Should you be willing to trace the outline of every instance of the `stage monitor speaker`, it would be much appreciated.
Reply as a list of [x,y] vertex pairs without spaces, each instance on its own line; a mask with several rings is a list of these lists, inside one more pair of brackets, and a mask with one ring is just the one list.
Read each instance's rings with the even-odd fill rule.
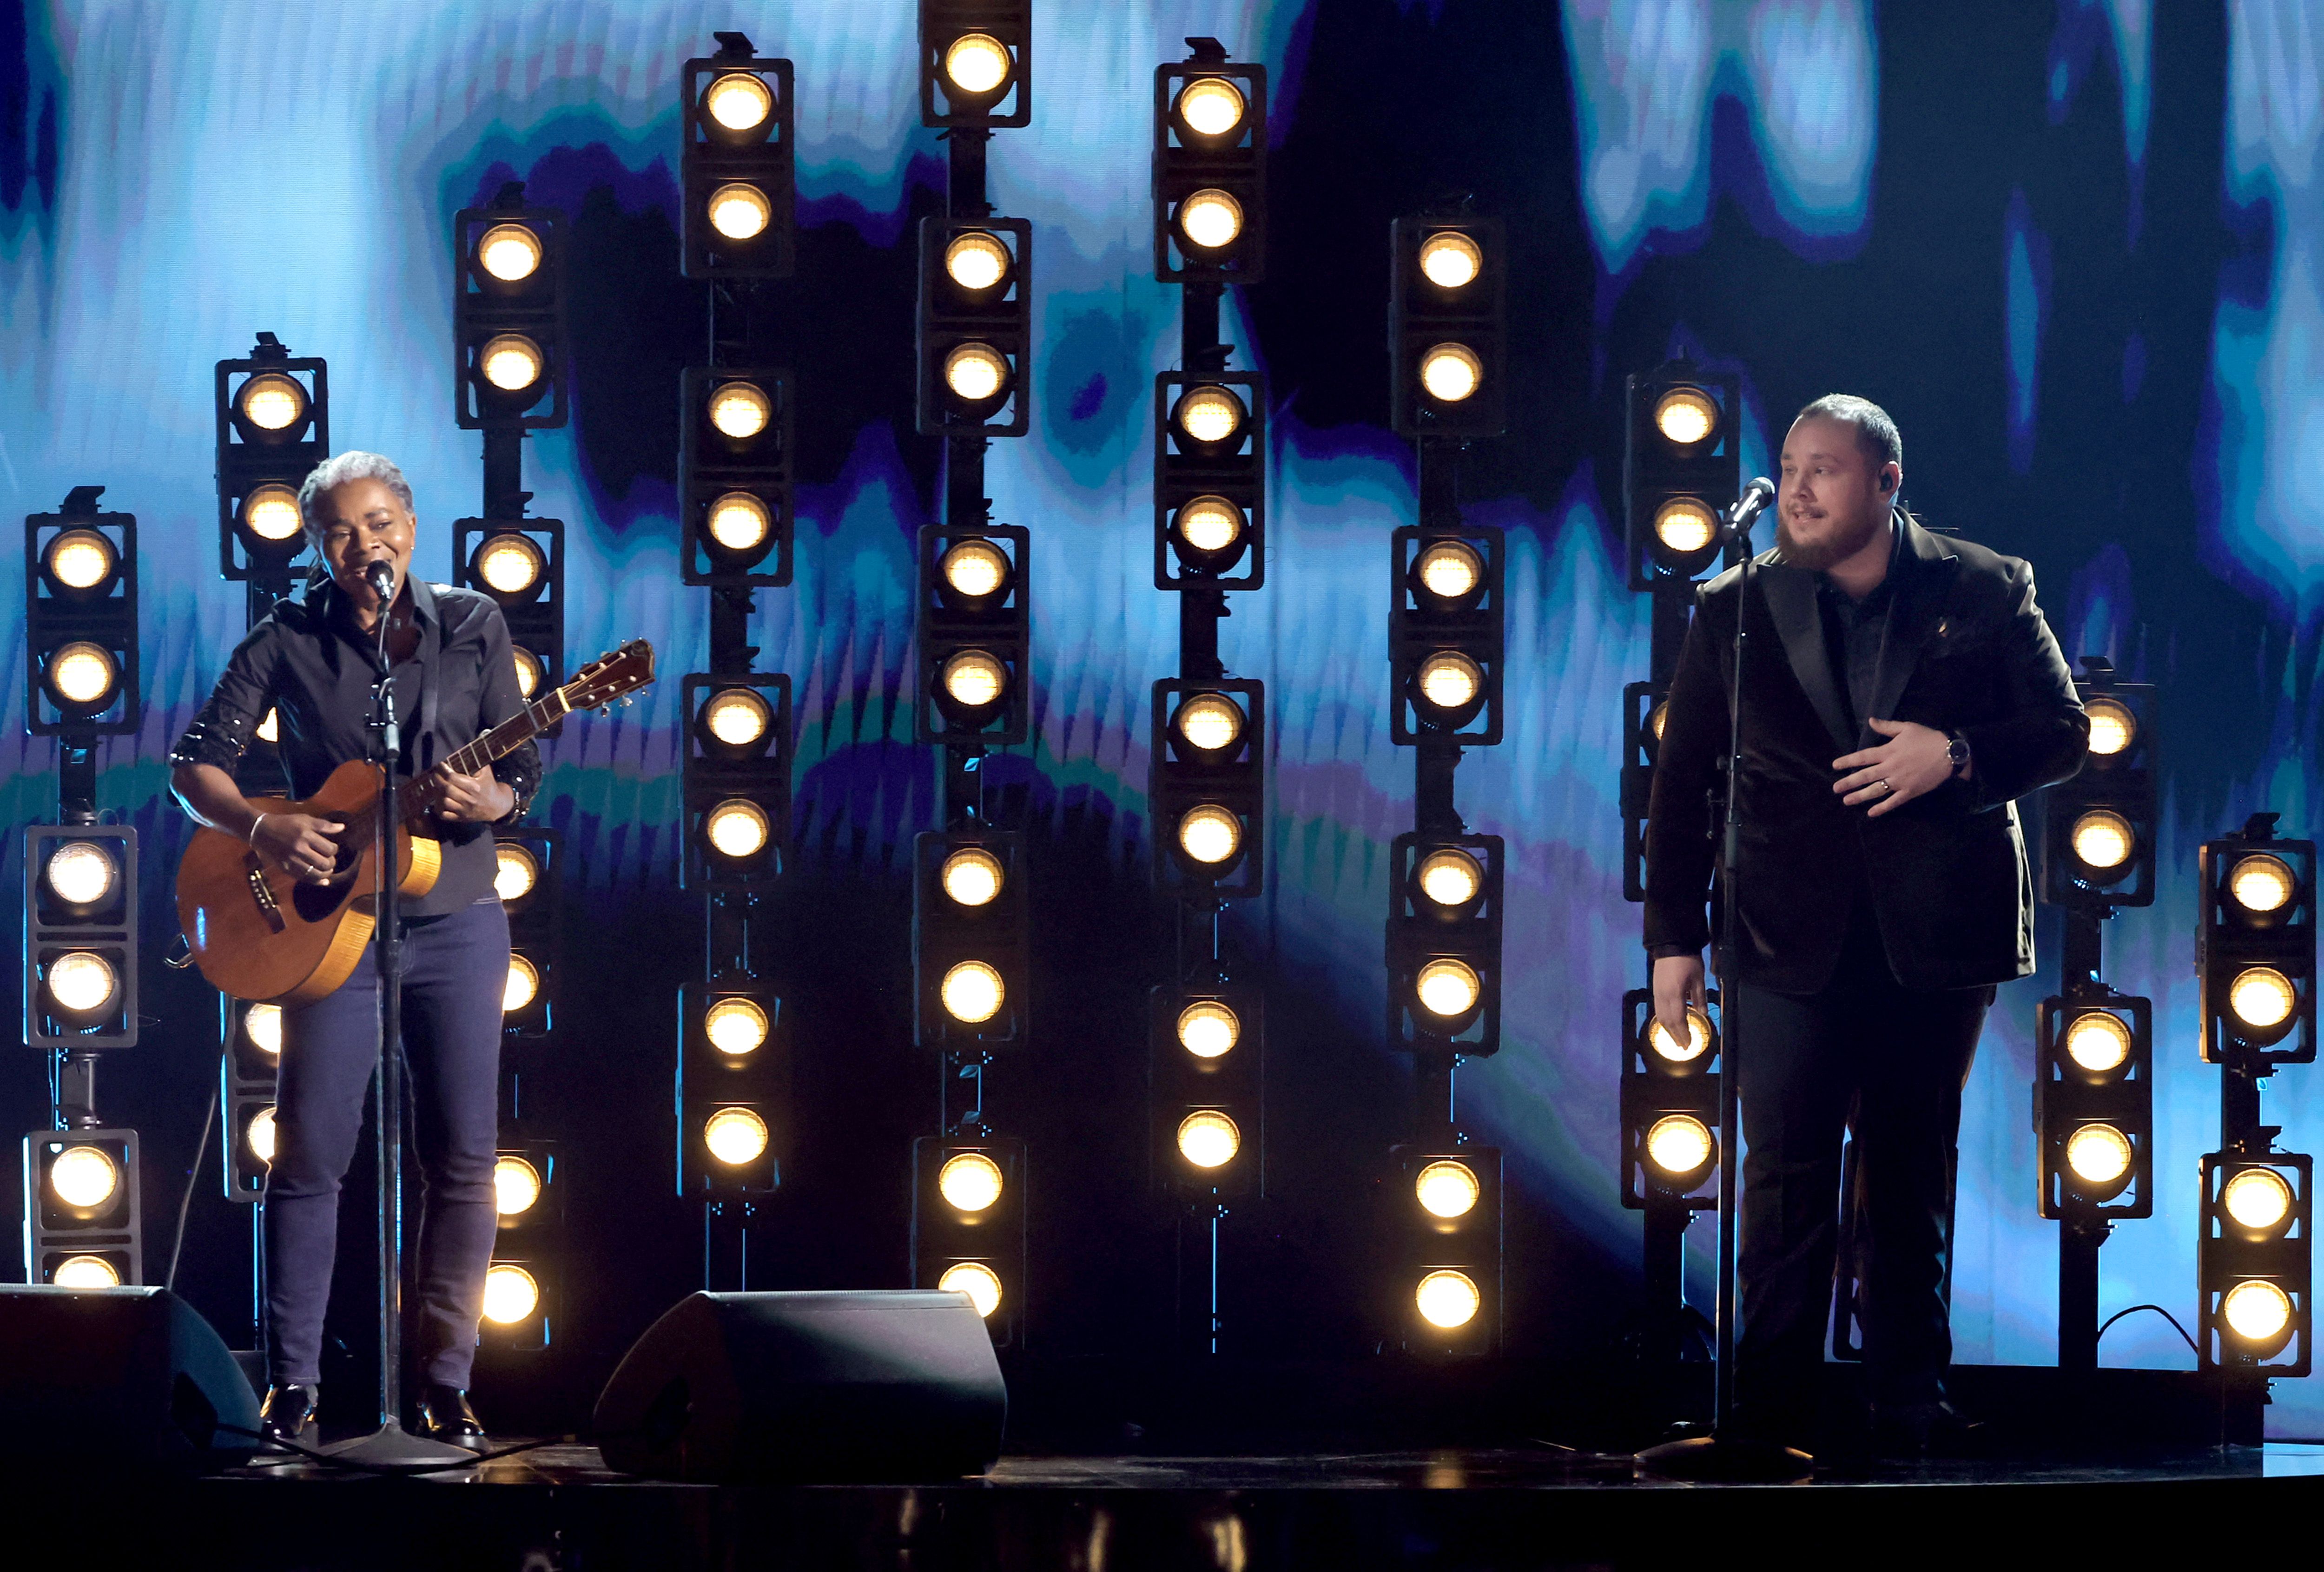
[[0,1469],[26,1469],[50,1474],[98,1467],[176,1473],[206,1471],[244,1462],[254,1451],[260,1411],[256,1395],[218,1334],[190,1306],[166,1289],[147,1287],[94,1289],[0,1285]]
[[696,1292],[663,1315],[624,1356],[596,1404],[594,1424],[607,1467],[624,1473],[691,1482],[932,1480],[982,1472],[999,1456],[1006,1414],[1006,1387],[984,1323],[964,1293],[927,1291]]

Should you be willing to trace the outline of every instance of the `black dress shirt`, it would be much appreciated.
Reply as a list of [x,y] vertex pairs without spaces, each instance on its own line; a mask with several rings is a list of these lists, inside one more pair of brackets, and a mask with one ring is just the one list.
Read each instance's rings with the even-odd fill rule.
[[1896,544],[1902,538],[1891,521],[1892,550],[1888,573],[1862,600],[1853,598],[1826,574],[1817,574],[1817,592],[1826,650],[1835,683],[1860,736],[1866,729],[1887,631],[1897,575]]
[[[236,648],[211,695],[171,754],[171,764],[203,763],[232,771],[270,708],[277,713],[279,746],[294,798],[311,795],[340,764],[368,758],[376,639],[358,630],[345,594],[327,581],[300,600],[282,599]],[[397,778],[420,775],[523,708],[510,637],[497,604],[479,593],[424,583],[415,576],[406,580],[420,637],[412,655],[390,667],[402,746]],[[442,870],[430,892],[402,903],[407,917],[438,916],[494,896],[494,844],[484,823],[429,824],[443,844]],[[529,741],[493,765],[493,774],[514,792],[515,804],[503,826],[521,821],[540,780],[537,748]]]

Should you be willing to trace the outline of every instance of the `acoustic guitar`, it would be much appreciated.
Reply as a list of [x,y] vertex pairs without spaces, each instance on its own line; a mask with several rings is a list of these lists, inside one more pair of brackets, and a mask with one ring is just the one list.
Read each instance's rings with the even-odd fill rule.
[[[195,962],[211,985],[236,998],[297,1006],[334,991],[351,974],[374,931],[373,899],[378,888],[374,825],[384,771],[376,764],[357,760],[337,766],[319,791],[305,801],[252,799],[259,812],[338,818],[346,828],[330,879],[300,882],[264,864],[253,848],[216,829],[198,826],[181,860],[177,880],[178,914]],[[426,832],[424,817],[433,779],[444,775],[477,773],[571,712],[606,706],[654,681],[654,650],[645,640],[632,640],[580,669],[572,680],[449,756],[431,770],[396,787],[398,889],[409,897],[431,890],[440,871],[441,845]]]

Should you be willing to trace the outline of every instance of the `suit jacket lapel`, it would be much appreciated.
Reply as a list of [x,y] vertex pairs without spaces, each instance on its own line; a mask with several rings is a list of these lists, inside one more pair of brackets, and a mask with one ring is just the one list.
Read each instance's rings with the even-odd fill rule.
[[1815,575],[1764,559],[1754,572],[1795,676],[1841,753],[1853,749],[1856,730],[1832,678],[1817,600]]
[[[1896,703],[1914,671],[1931,631],[1947,602],[1959,560],[1941,538],[1922,529],[1906,515],[1901,515],[1904,533],[1896,565],[1900,572],[1882,645],[1868,715],[1893,720]],[[1874,747],[1885,740],[1867,727],[1858,746]]]

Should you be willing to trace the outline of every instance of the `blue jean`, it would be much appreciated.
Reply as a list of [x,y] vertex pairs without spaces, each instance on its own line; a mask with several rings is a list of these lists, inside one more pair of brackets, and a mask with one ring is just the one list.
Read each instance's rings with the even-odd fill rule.
[[[415,1158],[423,1186],[417,1268],[416,1373],[426,1381],[466,1387],[497,1221],[493,1179],[497,1139],[498,1061],[509,948],[507,917],[497,898],[409,926],[403,948],[402,1035]],[[265,1227],[272,1381],[277,1384],[315,1384],[335,1255],[339,1191],[363,1127],[363,1105],[378,1059],[376,950],[368,946],[346,984],[311,1005],[284,1011],[276,1111],[276,1153],[266,1190]]]

